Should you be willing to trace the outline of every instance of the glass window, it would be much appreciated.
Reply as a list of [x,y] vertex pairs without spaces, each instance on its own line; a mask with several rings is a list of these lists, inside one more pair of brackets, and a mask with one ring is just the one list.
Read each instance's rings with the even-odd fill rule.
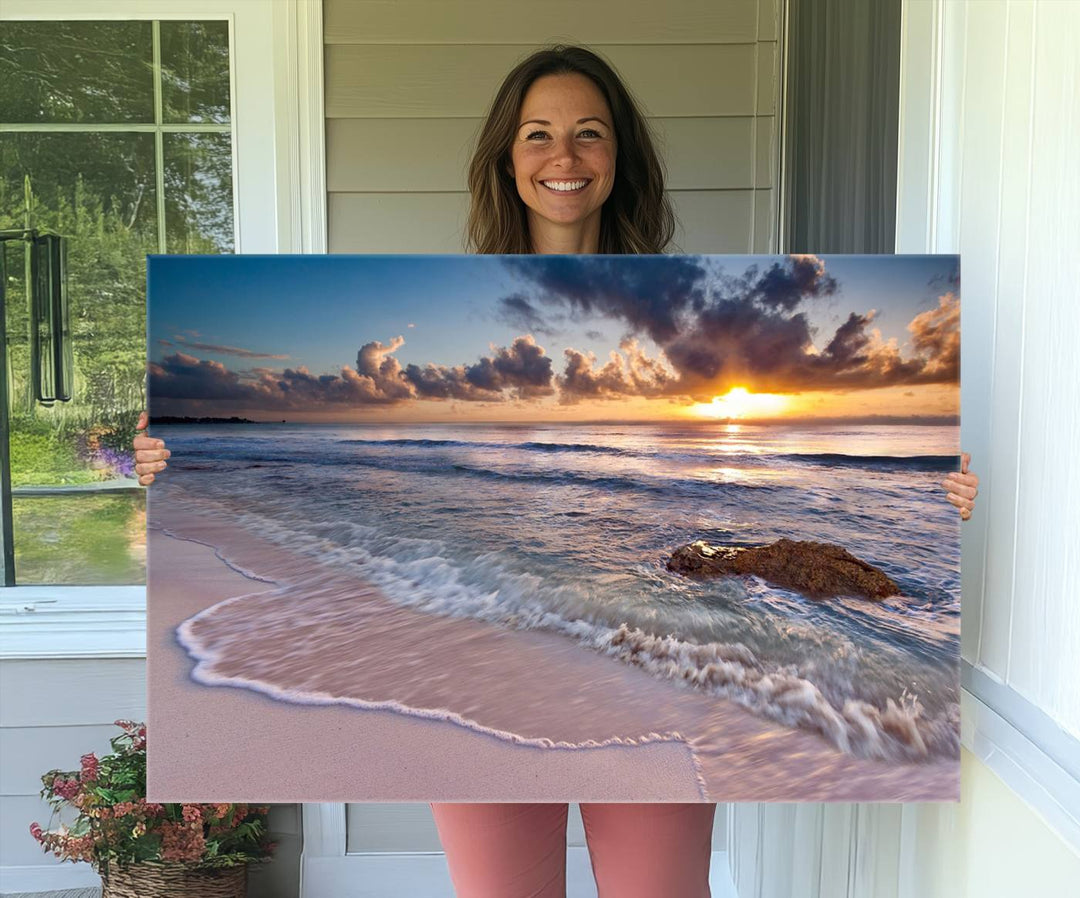
[[[137,584],[145,582],[145,493],[134,478],[131,443],[138,414],[145,407],[146,257],[148,253],[221,253],[235,249],[229,35],[226,21],[6,22],[0,36],[0,228],[5,265],[4,335],[7,351],[13,526],[16,580],[20,584]],[[72,400],[47,405],[35,400],[31,375],[26,242],[16,235],[30,229],[67,238],[67,276],[74,379]]]

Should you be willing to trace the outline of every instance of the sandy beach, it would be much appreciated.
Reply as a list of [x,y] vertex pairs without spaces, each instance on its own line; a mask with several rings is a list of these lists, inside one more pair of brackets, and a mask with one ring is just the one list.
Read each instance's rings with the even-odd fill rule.
[[[658,678],[609,657],[595,654],[554,633],[505,629],[474,620],[440,617],[394,604],[347,573],[323,563],[313,579],[313,562],[161,496],[150,497],[148,660],[150,733],[148,792],[151,800],[340,801],[562,800],[601,801],[849,800],[854,801],[952,800],[959,797],[958,763],[907,764],[859,759],[840,753],[817,735],[762,720],[735,704]],[[303,570],[303,595],[290,591],[287,584]],[[203,655],[198,663],[188,651],[194,644]]]

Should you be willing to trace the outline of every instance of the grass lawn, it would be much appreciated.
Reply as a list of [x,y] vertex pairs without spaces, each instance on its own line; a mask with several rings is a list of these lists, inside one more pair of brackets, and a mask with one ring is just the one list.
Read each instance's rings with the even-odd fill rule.
[[13,499],[13,525],[17,582],[21,584],[122,585],[146,583],[145,490],[132,490],[130,494],[83,495],[17,498]]

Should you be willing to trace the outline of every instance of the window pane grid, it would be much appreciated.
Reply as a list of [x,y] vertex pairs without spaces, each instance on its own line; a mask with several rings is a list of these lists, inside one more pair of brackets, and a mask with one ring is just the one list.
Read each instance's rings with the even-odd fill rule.
[[[156,19],[143,23],[143,48],[131,56],[135,64],[124,69],[123,94],[115,101],[107,96],[112,83],[72,86],[63,81],[64,65],[46,71],[52,80],[26,81],[25,97],[7,105],[0,139],[9,140],[6,169],[14,164],[8,184],[8,214],[18,214],[13,178],[22,181],[21,152],[36,185],[29,226],[75,235],[71,210],[81,209],[82,186],[70,194],[83,159],[99,165],[98,156],[71,153],[67,165],[46,146],[34,149],[38,140],[73,138],[152,141],[153,174],[143,186],[123,180],[123,226],[134,229],[142,192],[155,194],[138,217],[144,227],[152,221],[156,234],[142,229],[143,241],[131,233],[143,252],[234,252],[236,224],[233,190],[232,41],[228,20],[171,20]],[[145,494],[134,479],[85,481],[68,461],[55,465],[44,457],[13,486],[18,583],[144,583],[145,544],[136,525],[144,514]],[[9,59],[0,58],[1,70],[20,53],[51,54],[54,33],[109,54],[108,27],[125,23],[34,22],[42,27],[30,40],[0,42]],[[97,301],[105,279],[86,277],[81,289],[90,305]],[[88,180],[105,203],[104,213],[119,220],[109,190]],[[107,114],[120,101],[146,110],[140,113]],[[127,88],[141,79],[145,89],[152,86],[152,97],[139,98]],[[117,281],[122,291],[134,284],[140,293],[145,289],[145,267],[141,279]],[[111,404],[126,392],[127,382],[115,384]],[[57,414],[30,409],[43,425]],[[85,408],[72,409],[78,417],[98,406],[93,398]],[[89,148],[109,159],[116,158],[101,145]],[[26,400],[16,388],[11,401],[16,406]],[[46,151],[34,169],[34,154]],[[63,544],[75,552],[54,553]],[[59,472],[54,479],[47,473],[55,466]],[[86,99],[106,94],[100,103]],[[0,186],[7,173],[0,169]]]

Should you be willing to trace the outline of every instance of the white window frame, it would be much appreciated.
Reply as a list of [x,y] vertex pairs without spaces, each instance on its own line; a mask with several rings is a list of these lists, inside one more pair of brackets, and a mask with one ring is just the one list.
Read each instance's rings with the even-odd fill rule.
[[[235,244],[237,253],[271,253],[326,252],[326,215],[321,0],[50,0],[5,0],[0,7],[0,21],[217,19],[229,22]],[[146,586],[101,586],[27,585],[0,589],[0,658],[145,657]]]

